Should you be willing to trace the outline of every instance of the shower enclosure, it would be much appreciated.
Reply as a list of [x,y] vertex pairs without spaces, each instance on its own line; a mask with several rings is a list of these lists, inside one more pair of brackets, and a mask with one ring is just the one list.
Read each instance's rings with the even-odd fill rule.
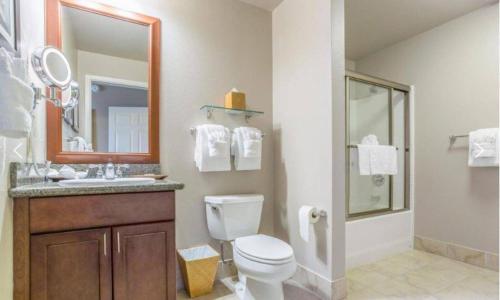
[[[347,147],[346,190],[346,214],[349,219],[385,214],[409,209],[409,176],[410,172],[409,153],[410,132],[409,125],[409,95],[410,87],[400,84],[348,71],[346,75],[346,138]],[[398,168],[396,175],[383,175],[361,176],[359,172],[357,146],[364,137],[369,135],[375,135],[380,145],[392,145],[396,147]]]

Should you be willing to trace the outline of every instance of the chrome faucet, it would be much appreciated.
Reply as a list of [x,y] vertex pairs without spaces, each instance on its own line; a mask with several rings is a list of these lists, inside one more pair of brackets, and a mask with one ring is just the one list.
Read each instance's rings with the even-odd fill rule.
[[106,165],[105,172],[105,179],[106,179],[110,180],[115,179],[115,168],[112,162],[108,162]]

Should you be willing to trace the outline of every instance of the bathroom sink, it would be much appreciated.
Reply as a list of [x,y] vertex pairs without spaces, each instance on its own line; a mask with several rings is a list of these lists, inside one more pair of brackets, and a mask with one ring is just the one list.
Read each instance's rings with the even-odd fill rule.
[[109,180],[107,179],[98,179],[94,178],[92,179],[80,179],[62,180],[57,183],[61,186],[72,187],[100,186],[115,186],[136,185],[149,185],[154,184],[155,180],[152,178],[118,178]]

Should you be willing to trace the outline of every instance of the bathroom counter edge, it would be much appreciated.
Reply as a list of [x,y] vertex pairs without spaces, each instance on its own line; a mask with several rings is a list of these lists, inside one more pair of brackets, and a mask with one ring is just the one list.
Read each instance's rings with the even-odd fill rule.
[[157,180],[154,184],[148,185],[135,185],[113,186],[98,186],[76,187],[64,187],[60,186],[56,183],[38,183],[29,185],[25,185],[9,189],[9,198],[34,198],[58,196],[88,195],[103,194],[133,193],[148,192],[155,192],[179,190],[184,189],[184,184],[175,181],[167,180]]

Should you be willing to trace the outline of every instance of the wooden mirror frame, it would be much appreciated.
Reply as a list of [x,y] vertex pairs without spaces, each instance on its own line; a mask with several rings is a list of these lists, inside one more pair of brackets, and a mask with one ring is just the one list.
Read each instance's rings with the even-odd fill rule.
[[149,44],[148,97],[149,123],[148,127],[149,133],[149,148],[147,153],[115,153],[93,152],[74,152],[62,151],[62,109],[47,102],[46,106],[47,114],[47,159],[55,163],[104,163],[110,160],[115,163],[159,163],[159,104],[160,64],[160,20],[156,18],[85,0],[45,0],[46,44],[61,49],[61,12],[62,6],[73,8],[142,25],[149,27]]

